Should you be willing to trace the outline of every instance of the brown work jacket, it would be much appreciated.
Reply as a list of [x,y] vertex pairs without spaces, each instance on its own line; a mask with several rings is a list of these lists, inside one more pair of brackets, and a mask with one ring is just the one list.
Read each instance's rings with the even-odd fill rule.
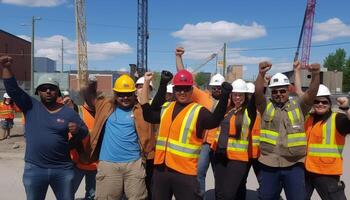
[[[96,101],[95,109],[96,107],[95,122],[94,126],[90,134],[90,143],[88,151],[89,155],[89,160],[90,162],[98,160],[102,143],[105,125],[107,118],[112,114],[116,107],[115,102],[113,98],[101,98]],[[135,126],[140,146],[143,159],[153,159],[155,147],[155,137],[153,128],[155,128],[149,123],[144,120],[141,105],[137,103],[133,109]]]

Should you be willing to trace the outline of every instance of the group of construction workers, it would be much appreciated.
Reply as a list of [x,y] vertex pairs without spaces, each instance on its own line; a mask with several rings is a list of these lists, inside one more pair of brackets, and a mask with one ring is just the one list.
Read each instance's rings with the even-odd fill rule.
[[85,199],[105,200],[110,199],[122,199],[139,200],[144,199],[165,200],[175,198],[181,200],[205,199],[205,178],[210,164],[213,171],[215,183],[215,199],[220,200],[238,200],[246,198],[246,184],[249,171],[252,165],[259,184],[258,197],[264,200],[279,200],[282,188],[288,200],[310,199],[315,188],[322,199],[345,199],[344,184],[340,179],[342,172],[342,153],[345,143],[345,137],[350,131],[350,119],[349,100],[345,97],[336,98],[338,109],[334,110],[330,90],[320,83],[320,64],[312,64],[307,66],[311,75],[310,87],[305,91],[301,91],[300,62],[294,61],[294,70],[296,97],[290,96],[291,81],[284,74],[278,73],[269,78],[266,74],[273,65],[269,62],[259,62],[259,71],[255,84],[238,79],[229,84],[222,75],[217,74],[212,77],[209,84],[210,92],[202,90],[195,85],[193,75],[184,68],[182,57],[185,49],[178,47],[175,51],[177,72],[174,76],[170,71],[162,71],[159,86],[155,95],[152,99],[154,73],[148,72],[135,82],[131,77],[125,74],[120,76],[114,83],[114,96],[109,98],[98,92],[96,80],[92,79],[80,91],[84,103],[78,107],[78,113],[72,107],[56,100],[61,94],[58,82],[49,77],[40,77],[36,91],[40,100],[31,97],[19,87],[11,71],[12,58],[5,56],[0,57],[2,68],[2,76],[7,93],[23,112],[26,118],[25,130],[26,146],[23,182],[29,200],[44,200],[49,185],[52,189],[57,199],[73,199],[81,181],[85,177]]

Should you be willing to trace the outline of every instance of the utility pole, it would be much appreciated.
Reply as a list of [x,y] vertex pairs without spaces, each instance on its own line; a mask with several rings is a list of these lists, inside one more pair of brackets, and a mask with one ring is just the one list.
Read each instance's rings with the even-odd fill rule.
[[34,60],[34,53],[35,47],[34,49],[35,32],[35,21],[37,20],[41,20],[41,18],[39,17],[32,16],[32,27],[31,44],[31,84],[30,91],[31,95],[33,95],[35,94],[34,85],[34,71],[35,67]]
[[225,78],[226,74],[226,43],[224,43],[224,47],[223,58],[223,75]]
[[137,70],[138,76],[142,76],[145,71],[148,71],[147,63],[148,59],[148,40],[149,36],[148,29],[148,0],[137,0],[138,2],[138,6],[137,27]]
[[64,65],[64,55],[63,51],[64,53],[63,39],[61,41],[62,46],[61,44],[61,73],[63,73]]

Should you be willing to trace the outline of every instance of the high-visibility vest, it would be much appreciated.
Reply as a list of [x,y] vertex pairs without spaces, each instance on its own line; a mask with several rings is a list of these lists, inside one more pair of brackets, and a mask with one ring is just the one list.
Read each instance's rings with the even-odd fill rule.
[[336,128],[336,113],[332,113],[330,117],[324,122],[320,121],[313,125],[313,117],[311,116],[307,118],[305,125],[305,129],[308,136],[308,143],[307,154],[305,163],[305,167],[307,171],[314,173],[328,175],[342,175],[342,169],[343,163],[342,152],[344,147],[345,141],[345,137],[338,132]]
[[15,115],[15,110],[13,106],[11,105],[6,104],[3,102],[1,102],[0,105],[0,118],[3,119],[14,119]]
[[202,106],[196,103],[191,103],[181,110],[173,120],[172,116],[176,102],[167,102],[162,106],[161,113],[161,119],[158,136],[157,137],[155,154],[154,163],[155,165],[164,164],[168,167],[174,170],[187,175],[197,175],[197,165],[201,147],[203,140],[197,137],[196,132],[196,126],[199,112]]
[[260,150],[259,146],[260,142],[260,131],[261,117],[259,113],[257,113],[253,127],[249,138],[249,145],[248,150],[249,158],[253,158],[254,159],[258,158],[260,154]]
[[[284,147],[291,148],[301,146],[306,146],[306,135],[302,125],[302,114],[300,109],[295,101],[292,101],[288,106],[289,108],[287,113],[290,124],[291,127],[298,126],[298,128],[293,128],[287,129],[287,144],[279,144],[282,145],[287,145]],[[276,146],[278,139],[280,136],[278,128],[281,125],[279,124],[277,125],[278,127],[274,126],[272,122],[275,116],[275,109],[271,101],[267,105],[263,115],[263,121],[260,132],[260,143],[267,143]]]
[[[215,142],[216,133],[218,129],[219,128],[213,128],[215,129],[206,130],[204,140],[206,142],[209,144],[213,144],[214,140]],[[219,101],[214,99],[215,98],[211,98],[212,100],[211,112],[215,112],[214,111]]]
[[[78,152],[74,149],[73,148],[70,152],[71,158],[76,165],[77,168],[85,170],[96,170],[98,162],[94,162],[87,164],[80,162]],[[80,116],[86,125],[90,133],[93,128],[94,124],[94,116],[92,116],[88,110],[83,106],[78,106]],[[87,136],[82,141],[84,149],[87,149],[90,141],[90,137],[88,136]]]

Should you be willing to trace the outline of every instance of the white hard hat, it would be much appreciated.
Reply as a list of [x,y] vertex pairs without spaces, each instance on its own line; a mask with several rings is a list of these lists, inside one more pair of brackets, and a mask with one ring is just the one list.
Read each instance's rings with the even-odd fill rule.
[[9,98],[7,99],[12,98],[6,93],[4,93],[3,98]]
[[286,86],[290,85],[290,82],[287,76],[281,73],[277,73],[271,77],[269,86],[270,88],[273,87],[282,86]]
[[[142,77],[140,78],[136,81],[135,85],[142,84],[144,84],[145,79],[146,78]],[[151,80],[150,85],[153,89],[153,84]]]
[[330,96],[331,94],[329,88],[322,84],[320,84],[318,90],[317,94],[318,98],[320,96]]
[[168,86],[167,84],[167,91],[165,92],[169,93],[173,93],[173,87],[174,85],[173,84],[169,84]]
[[221,86],[221,85],[225,80],[225,78],[220,74],[215,74],[210,80],[209,86]]
[[249,82],[247,84],[247,89],[248,87],[247,93],[249,93],[253,94],[255,91],[255,85],[253,83]]
[[232,92],[245,93],[246,93],[248,89],[247,85],[245,81],[241,79],[236,79],[238,80],[233,81],[232,86],[233,87]]

